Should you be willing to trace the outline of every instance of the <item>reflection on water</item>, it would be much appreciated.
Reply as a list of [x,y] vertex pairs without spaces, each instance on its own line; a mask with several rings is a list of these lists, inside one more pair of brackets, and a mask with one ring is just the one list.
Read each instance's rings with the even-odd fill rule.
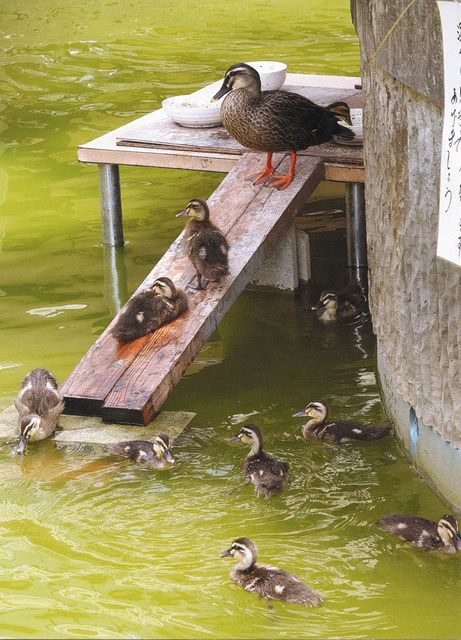
[[[307,637],[372,638],[458,637],[459,559],[419,553],[374,527],[375,520],[389,511],[415,512],[437,519],[446,509],[416,477],[398,453],[392,438],[337,447],[301,437],[301,424],[291,413],[315,398],[330,403],[334,416],[380,423],[385,421],[374,380],[374,344],[370,324],[363,320],[334,327],[319,326],[309,314],[307,292],[297,297],[260,290],[245,292],[196,359],[165,407],[196,411],[197,418],[175,443],[176,466],[164,474],[78,449],[56,449],[51,441],[35,445],[23,460],[10,457],[10,446],[0,447],[1,500],[0,505],[0,617],[3,637],[303,638]],[[310,0],[275,3],[187,3],[95,0],[76,3],[11,1],[2,5],[1,92],[2,167],[0,171],[2,356],[0,382],[2,406],[9,405],[23,376],[34,366],[47,366],[62,381],[183,227],[173,215],[192,197],[208,197],[223,177],[217,174],[125,167],[121,170],[126,247],[116,251],[101,250],[97,169],[76,163],[76,146],[153,108],[169,95],[185,93],[218,79],[230,63],[240,60],[281,58],[293,71],[358,75],[358,50],[346,0],[320,3]],[[239,534],[257,540],[262,561],[292,570],[325,595],[325,605],[314,610],[276,604],[274,610],[228,581],[229,565],[217,556]],[[268,501],[256,499],[252,487],[243,487],[240,466],[246,449],[228,445],[226,438],[248,420],[261,424],[269,449],[290,463],[291,483],[280,497]],[[333,250],[320,246],[316,262],[329,276],[329,284],[340,284],[341,273],[330,260],[344,249],[343,239]]]

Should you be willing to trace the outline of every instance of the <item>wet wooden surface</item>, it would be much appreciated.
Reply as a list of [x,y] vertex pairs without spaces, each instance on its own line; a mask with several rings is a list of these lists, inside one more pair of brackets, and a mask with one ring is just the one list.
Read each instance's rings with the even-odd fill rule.
[[[66,403],[66,412],[82,415],[99,415],[106,421],[146,425],[158,411],[184,371],[267,256],[281,231],[288,226],[301,206],[324,177],[324,161],[314,157],[300,157],[295,178],[289,189],[278,191],[244,181],[244,176],[258,169],[262,159],[257,153],[244,155],[208,200],[212,219],[226,235],[230,244],[230,274],[218,285],[211,285],[205,292],[188,289],[189,309],[187,313],[150,335],[122,346],[117,343],[110,333],[114,320],[82,359],[61,387]],[[184,288],[195,278],[195,272],[181,248],[182,233],[139,287],[137,292],[145,288],[162,275],[170,276],[177,286]],[[287,170],[289,160],[278,154],[274,159],[279,173]]]

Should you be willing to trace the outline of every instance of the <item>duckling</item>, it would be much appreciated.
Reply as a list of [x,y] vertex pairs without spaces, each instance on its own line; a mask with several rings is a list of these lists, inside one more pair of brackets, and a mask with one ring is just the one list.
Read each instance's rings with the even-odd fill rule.
[[323,596],[311,588],[294,575],[278,568],[257,563],[258,551],[256,544],[248,538],[243,537],[235,539],[229,548],[221,553],[219,557],[233,557],[238,560],[238,564],[230,571],[230,578],[237,584],[247,591],[255,593],[269,601],[273,599],[284,601],[289,603],[315,607],[323,602]]
[[386,435],[390,432],[390,425],[384,426],[366,425],[348,421],[326,422],[328,415],[328,407],[323,402],[310,402],[304,410],[296,412],[292,417],[307,417],[311,418],[302,428],[303,437],[307,438],[311,436],[321,439],[329,440],[335,443],[340,443],[351,439],[366,440],[374,440],[382,437]]
[[287,463],[268,454],[263,449],[263,436],[259,427],[255,425],[246,425],[241,429],[239,433],[231,437],[229,441],[240,441],[251,446],[250,452],[243,462],[242,467],[245,478],[245,485],[252,481],[257,495],[268,498],[277,494],[285,487],[288,481],[288,471],[289,467]]
[[[244,63],[238,63],[231,66],[226,72],[222,87],[212,99],[216,100],[225,95],[220,111],[223,124],[226,129],[240,144],[253,150],[267,153],[266,163],[263,171],[252,174],[247,179],[256,177],[255,185],[271,179],[269,186],[279,189],[286,189],[293,180],[297,157],[297,151],[327,142],[338,136],[349,139],[354,137],[354,132],[338,123],[339,119],[351,124],[349,106],[344,102],[336,102],[326,107],[321,107],[310,100],[298,94],[279,90],[261,91],[261,81],[257,70]],[[287,176],[275,176],[272,164],[272,156],[274,152],[290,152],[290,166]]]
[[169,467],[174,464],[175,460],[169,448],[169,434],[161,433],[154,437],[153,442],[145,441],[126,441],[114,444],[107,445],[106,449],[108,453],[114,454],[118,454],[135,462],[146,464],[149,468],[164,468]]
[[186,215],[190,218],[186,224],[185,238],[188,256],[197,272],[197,289],[205,289],[202,278],[207,281],[218,282],[224,276],[228,275],[229,271],[228,255],[229,245],[224,235],[209,219],[209,209],[206,201],[197,198],[189,202],[185,210],[178,213],[177,217]]
[[30,372],[24,379],[14,403],[19,415],[19,427],[20,441],[13,453],[18,454],[23,454],[28,442],[40,441],[51,436],[57,427],[59,418],[64,409],[64,403],[63,398],[59,391],[56,380],[50,372],[40,367]]
[[332,292],[323,291],[317,304],[311,307],[312,310],[320,321],[326,323],[331,323],[339,320],[353,318],[363,314],[365,302],[364,296],[357,294],[348,295],[344,294],[339,296]]
[[154,281],[150,288],[141,292],[129,300],[111,331],[118,342],[126,343],[151,333],[162,325],[172,321],[188,309],[188,300],[186,294],[181,289],[177,289],[169,277],[161,277]]
[[445,515],[437,522],[411,515],[404,515],[392,514],[383,517],[376,522],[380,527],[420,548],[437,550],[447,553],[453,553],[461,551],[461,538],[458,531],[458,526],[454,517],[450,515]]

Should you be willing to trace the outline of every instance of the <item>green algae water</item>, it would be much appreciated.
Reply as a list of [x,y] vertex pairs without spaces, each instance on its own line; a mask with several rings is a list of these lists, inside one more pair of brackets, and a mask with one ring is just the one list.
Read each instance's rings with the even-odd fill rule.
[[[7,638],[460,638],[460,558],[418,552],[374,527],[376,519],[389,512],[411,512],[436,519],[447,510],[402,458],[392,437],[373,443],[347,444],[339,448],[300,438],[300,421],[290,415],[311,400],[326,399],[339,417],[381,423],[385,421],[374,376],[374,345],[370,324],[357,322],[337,327],[321,327],[309,316],[307,297],[250,289],[241,296],[167,402],[166,408],[192,410],[198,415],[175,444],[176,467],[158,474],[125,462],[93,460],[88,453],[57,450],[51,441],[33,447],[23,461],[11,457],[9,446],[0,449],[0,636]],[[220,174],[122,167],[125,247],[117,257],[118,291],[109,278],[110,266],[101,246],[96,167],[77,164],[76,146],[158,107],[165,97],[194,90],[221,77],[228,65],[241,60],[276,59],[285,61],[292,72],[359,75],[358,48],[346,0],[305,0],[234,2],[84,0],[78,3],[13,0],[0,4],[1,29],[0,305],[1,311],[0,408],[10,405],[23,376],[33,367],[46,366],[62,381],[183,227],[174,215],[192,197],[207,197],[222,179]],[[294,572],[324,595],[326,604],[314,610],[276,603],[273,609],[228,581],[229,562],[218,557],[233,539],[244,534],[259,544],[261,560]],[[283,494],[269,501],[257,499],[251,487],[243,487],[239,467],[246,450],[225,441],[247,421],[258,422],[266,435],[267,448],[290,462],[291,482]],[[322,194],[331,195],[333,187],[325,185]]]

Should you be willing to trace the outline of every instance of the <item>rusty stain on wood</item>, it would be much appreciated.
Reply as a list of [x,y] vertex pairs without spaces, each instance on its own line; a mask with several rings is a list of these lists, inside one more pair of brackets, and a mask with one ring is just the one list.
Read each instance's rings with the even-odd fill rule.
[[[262,160],[257,154],[245,154],[208,200],[212,218],[227,236],[230,244],[230,275],[219,284],[203,292],[188,291],[190,307],[188,312],[151,335],[122,346],[117,343],[110,333],[114,320],[89,350],[61,387],[66,400],[66,412],[84,415],[100,415],[104,420],[146,425],[159,410],[170,392],[201,347],[236,299],[270,251],[278,235],[293,219],[300,207],[324,177],[324,165],[321,159],[307,156],[299,157],[295,179],[288,189],[280,192],[261,186],[256,187],[242,178],[257,167]],[[181,247],[183,234],[180,234],[138,289],[146,288],[157,277],[168,274],[178,286],[185,287],[193,280],[195,273]],[[287,160],[280,155],[273,162],[283,171],[287,169]]]

